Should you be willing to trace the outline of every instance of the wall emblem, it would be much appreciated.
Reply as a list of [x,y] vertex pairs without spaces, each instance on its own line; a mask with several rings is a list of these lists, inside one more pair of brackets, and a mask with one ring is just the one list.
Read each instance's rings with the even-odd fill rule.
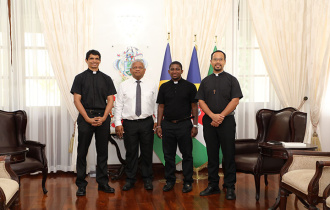
[[143,53],[136,47],[129,46],[126,50],[119,54],[117,54],[117,58],[114,62],[113,64],[115,69],[117,69],[119,72],[123,80],[129,79],[131,75],[130,70],[131,65],[134,60],[138,59],[142,59],[144,62],[145,67],[147,68],[147,63],[145,59],[143,59]]

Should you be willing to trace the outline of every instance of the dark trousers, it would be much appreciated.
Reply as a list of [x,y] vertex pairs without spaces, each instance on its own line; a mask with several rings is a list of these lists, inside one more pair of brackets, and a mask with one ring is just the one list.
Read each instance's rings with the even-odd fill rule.
[[206,143],[208,158],[208,177],[209,185],[214,187],[219,185],[219,179],[220,179],[218,174],[219,170],[219,150],[221,145],[222,150],[224,161],[225,159],[224,166],[225,169],[224,174],[224,188],[235,188],[236,178],[235,150],[235,142],[236,124],[235,120],[234,115],[226,116],[222,123],[218,127],[214,127],[210,125],[212,119],[206,115],[203,118],[203,129],[204,139]]
[[191,134],[192,124],[190,120],[186,120],[181,122],[175,123],[170,122],[163,119],[162,124],[162,141],[165,163],[165,178],[168,183],[175,183],[176,179],[175,174],[176,167],[175,163],[175,159],[177,148],[177,144],[182,155],[183,159],[182,164],[184,179],[184,183],[190,184],[194,182],[192,177],[193,173],[193,168],[192,145],[192,141]]
[[125,170],[127,177],[127,182],[135,183],[136,179],[136,175],[138,167],[138,159],[139,145],[140,147],[140,154],[141,160],[140,164],[143,181],[152,180],[152,166],[153,146],[154,134],[153,127],[154,123],[152,117],[150,117],[143,120],[123,120],[124,134],[124,143],[126,151],[126,166]]
[[[108,178],[107,171],[108,149],[108,140],[110,133],[110,116],[107,117],[106,121],[102,123],[102,125],[97,127],[93,126],[85,121],[83,117],[79,114],[77,121],[78,129],[78,138],[77,159],[77,163],[76,167],[77,173],[76,185],[79,187],[86,187],[88,183],[85,179],[86,177],[86,159],[88,151],[92,138],[92,137],[95,132],[95,140],[97,156],[96,181],[99,185],[103,185],[108,183],[109,179]],[[92,118],[99,116],[98,114],[88,114],[89,117]]]

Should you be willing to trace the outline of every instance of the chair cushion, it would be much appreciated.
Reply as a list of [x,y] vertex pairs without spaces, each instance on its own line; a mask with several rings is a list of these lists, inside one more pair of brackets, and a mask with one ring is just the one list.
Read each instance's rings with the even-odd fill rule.
[[329,196],[326,200],[326,206],[330,208],[330,198]]
[[40,171],[44,168],[42,163],[39,161],[33,158],[26,157],[25,161],[23,162],[12,164],[11,165],[12,170],[19,176],[26,174],[35,172]]
[[304,169],[300,170],[296,170],[290,171],[286,173],[282,176],[282,182],[294,188],[307,195],[308,193],[308,186],[311,180],[315,173],[315,170],[311,169]]
[[249,153],[251,154],[245,153],[247,154],[241,154],[235,155],[236,168],[243,171],[254,172],[255,168],[257,164],[258,156],[259,158],[259,153]]
[[[296,170],[290,171],[283,175],[282,178],[282,182],[294,188],[307,195],[308,193],[308,186],[311,180],[315,174],[315,170],[313,169],[303,169],[299,170]],[[322,175],[319,181],[319,189],[318,196],[321,197],[323,196],[323,192],[326,187],[329,183],[329,178],[328,167],[325,172],[325,168],[324,167]]]
[[3,191],[5,195],[6,199],[6,205],[15,194],[19,189],[19,183],[13,180],[4,178],[0,178],[0,187]]
[[14,115],[0,113],[0,125],[1,129],[0,136],[0,143],[1,147],[17,147],[18,144],[17,139],[17,134],[15,119]]
[[289,125],[290,117],[292,113],[292,111],[282,111],[284,112],[280,112],[273,115],[269,123],[268,128],[267,135],[265,139],[265,141],[283,141],[288,142],[290,139],[290,127],[287,125]]

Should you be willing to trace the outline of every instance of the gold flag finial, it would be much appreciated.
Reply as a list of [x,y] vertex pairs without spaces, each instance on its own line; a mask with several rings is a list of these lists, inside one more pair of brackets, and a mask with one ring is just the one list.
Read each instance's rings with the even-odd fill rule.
[[217,44],[217,36],[215,36],[215,44]]
[[170,32],[168,32],[168,39],[167,39],[169,42],[170,38]]

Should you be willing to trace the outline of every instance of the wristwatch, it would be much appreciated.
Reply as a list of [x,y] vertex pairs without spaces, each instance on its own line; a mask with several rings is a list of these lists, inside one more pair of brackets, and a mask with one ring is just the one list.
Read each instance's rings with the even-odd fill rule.
[[193,127],[198,128],[199,127],[198,123],[197,125],[193,125]]

